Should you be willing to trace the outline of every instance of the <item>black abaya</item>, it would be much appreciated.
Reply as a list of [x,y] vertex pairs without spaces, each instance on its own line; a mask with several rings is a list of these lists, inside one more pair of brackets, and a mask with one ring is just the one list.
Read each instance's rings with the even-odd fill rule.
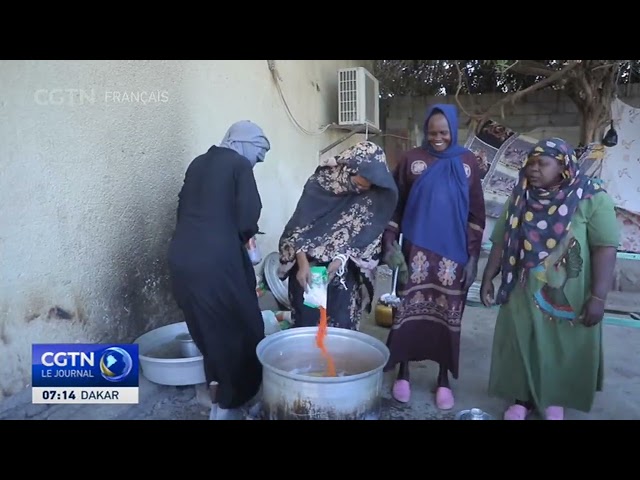
[[180,195],[176,230],[170,246],[169,260],[174,296],[185,317],[190,333],[203,355],[207,382],[218,381],[217,401],[220,408],[228,409],[240,407],[258,393],[262,377],[262,369],[256,354],[256,346],[264,336],[264,326],[256,292],[255,273],[244,244],[257,232],[262,205],[250,162],[233,150],[214,146],[207,153],[196,158],[188,168]]

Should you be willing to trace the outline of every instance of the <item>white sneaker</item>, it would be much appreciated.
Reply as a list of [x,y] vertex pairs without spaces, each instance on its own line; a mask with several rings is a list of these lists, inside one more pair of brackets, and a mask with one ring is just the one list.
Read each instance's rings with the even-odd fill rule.
[[229,409],[225,409],[219,408],[217,404],[213,404],[210,411],[209,420],[244,420],[244,414],[241,408]]
[[262,418],[262,406],[261,402],[256,402],[256,403],[249,408],[248,407],[247,418],[249,420],[261,420]]

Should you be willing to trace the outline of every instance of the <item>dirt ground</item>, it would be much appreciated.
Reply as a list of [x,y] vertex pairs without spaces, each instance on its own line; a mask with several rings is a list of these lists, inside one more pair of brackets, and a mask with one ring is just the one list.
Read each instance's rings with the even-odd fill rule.
[[[507,404],[503,400],[488,397],[486,393],[492,336],[497,310],[471,306],[466,309],[463,323],[461,347],[461,377],[451,384],[457,400],[453,411],[443,412],[435,408],[432,390],[434,385],[437,370],[431,362],[422,362],[414,365],[412,371],[412,399],[407,405],[400,404],[391,398],[390,389],[394,378],[393,371],[385,375],[382,420],[451,420],[457,411],[474,407],[478,407],[499,419]],[[140,403],[134,406],[122,405],[31,405],[31,392],[28,388],[0,404],[0,419],[50,419],[151,420],[204,420],[208,418],[208,410],[198,398],[195,387],[170,387],[153,384],[142,377],[140,387]],[[593,410],[588,414],[568,410],[566,419],[619,420],[640,419],[640,365],[637,361],[640,353],[640,328],[605,324],[605,391],[598,395]],[[388,330],[377,326],[369,319],[363,322],[361,330],[385,341]]]

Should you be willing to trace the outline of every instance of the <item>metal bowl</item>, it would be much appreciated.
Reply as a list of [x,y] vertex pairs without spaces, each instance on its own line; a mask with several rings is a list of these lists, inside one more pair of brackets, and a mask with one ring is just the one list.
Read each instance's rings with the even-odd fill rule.
[[470,409],[462,410],[455,415],[455,420],[493,420],[493,417],[488,413],[478,408],[472,408]]
[[197,357],[202,355],[191,336],[189,333],[181,333],[174,338],[179,344],[181,355],[186,358]]
[[183,321],[156,328],[136,338],[135,343],[139,345],[141,373],[151,382],[162,385],[177,386],[204,384],[206,381],[202,356],[183,358],[180,349],[181,342],[176,341],[176,336],[183,333],[188,333],[187,324]]

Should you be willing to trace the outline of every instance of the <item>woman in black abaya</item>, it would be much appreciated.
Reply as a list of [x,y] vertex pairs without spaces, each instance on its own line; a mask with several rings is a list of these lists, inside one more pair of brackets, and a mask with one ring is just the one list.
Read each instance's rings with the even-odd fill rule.
[[203,356],[206,379],[209,384],[213,403],[212,419],[239,419],[242,407],[258,393],[262,378],[262,367],[256,355],[256,346],[264,336],[264,326],[256,292],[255,272],[244,244],[258,232],[258,222],[262,207],[252,168],[264,159],[271,146],[261,128],[252,122],[242,121],[232,125],[219,146],[212,146],[206,153],[195,158],[188,167],[180,194],[176,229],[169,249],[169,262],[174,296],[184,315],[190,333]]

